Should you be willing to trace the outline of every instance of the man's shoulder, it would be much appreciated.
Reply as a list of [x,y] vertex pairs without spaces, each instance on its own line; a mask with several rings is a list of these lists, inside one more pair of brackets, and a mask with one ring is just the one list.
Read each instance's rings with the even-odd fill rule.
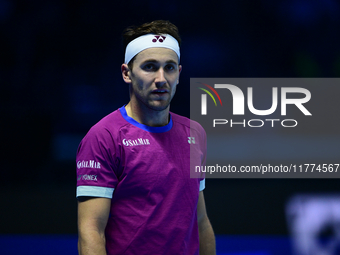
[[175,113],[171,112],[171,116],[174,123],[175,122],[184,126],[185,126],[190,129],[205,133],[203,128],[198,122],[184,116],[179,115]]
[[105,133],[112,133],[119,130],[122,126],[126,125],[126,123],[123,118],[121,114],[119,109],[116,110],[110,113],[101,119],[95,124],[92,126],[88,132],[88,135],[98,134]]

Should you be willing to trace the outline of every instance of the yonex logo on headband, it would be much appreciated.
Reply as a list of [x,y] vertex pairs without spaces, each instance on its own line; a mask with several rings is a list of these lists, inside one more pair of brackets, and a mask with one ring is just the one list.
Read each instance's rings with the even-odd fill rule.
[[178,42],[175,38],[168,34],[159,35],[151,34],[147,34],[142,36],[141,36],[133,40],[127,45],[125,53],[125,59],[124,63],[127,64],[131,61],[132,58],[142,51],[147,49],[150,48],[167,48],[172,50],[177,54],[178,58],[179,61],[180,57],[180,51]]
[[151,41],[155,43],[155,42],[159,41],[161,44],[166,38],[166,36],[161,36],[157,35],[159,36],[156,35],[154,39]]

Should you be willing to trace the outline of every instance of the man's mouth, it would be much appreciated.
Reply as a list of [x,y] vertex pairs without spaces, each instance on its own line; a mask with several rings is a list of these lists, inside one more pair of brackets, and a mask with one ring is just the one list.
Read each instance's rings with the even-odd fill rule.
[[157,90],[153,90],[152,93],[152,94],[163,95],[169,92],[167,91],[169,90],[163,89],[155,89]]

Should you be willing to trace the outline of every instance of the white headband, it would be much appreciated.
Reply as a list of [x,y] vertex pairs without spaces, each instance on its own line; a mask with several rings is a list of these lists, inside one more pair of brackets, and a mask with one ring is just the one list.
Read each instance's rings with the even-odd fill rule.
[[128,64],[132,58],[142,51],[149,48],[153,48],[157,47],[166,48],[173,50],[178,56],[179,59],[180,57],[180,51],[178,42],[175,38],[168,34],[159,35],[151,34],[147,34],[142,36],[141,36],[133,40],[127,45],[125,53],[125,64]]

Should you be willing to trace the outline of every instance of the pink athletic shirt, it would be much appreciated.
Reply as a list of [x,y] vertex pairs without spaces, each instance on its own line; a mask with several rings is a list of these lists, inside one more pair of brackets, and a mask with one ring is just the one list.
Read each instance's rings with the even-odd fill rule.
[[92,127],[80,143],[77,154],[77,197],[86,196],[111,198],[111,209],[106,230],[106,248],[109,255],[119,254],[134,255],[154,254],[185,255],[199,254],[199,243],[197,219],[197,205],[199,193],[205,186],[204,179],[190,178],[190,147],[195,145],[195,165],[204,165],[206,154],[206,133],[198,123],[170,112],[170,120],[168,125],[160,127],[151,127],[139,123],[127,115],[124,106],[105,117]]

